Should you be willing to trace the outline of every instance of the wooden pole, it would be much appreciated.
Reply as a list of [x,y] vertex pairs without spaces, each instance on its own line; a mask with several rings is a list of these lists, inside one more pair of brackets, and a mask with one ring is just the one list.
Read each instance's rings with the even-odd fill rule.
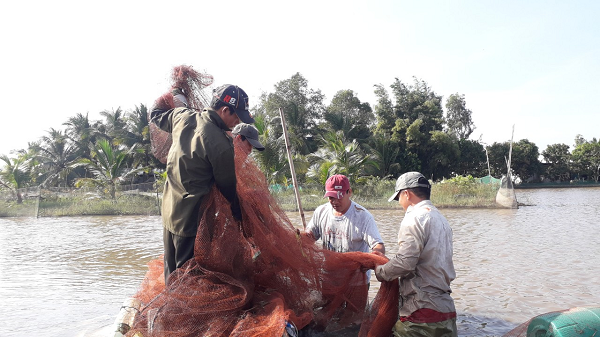
[[287,155],[290,167],[291,174],[296,198],[300,215],[302,220],[303,228],[306,228],[305,218],[299,194],[295,170],[292,157],[291,150],[289,143],[285,118],[283,111],[280,107],[279,109],[285,142]]

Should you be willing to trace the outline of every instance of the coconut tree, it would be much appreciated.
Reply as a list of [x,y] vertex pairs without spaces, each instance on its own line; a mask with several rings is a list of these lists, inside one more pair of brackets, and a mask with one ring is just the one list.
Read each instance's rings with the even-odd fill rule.
[[143,166],[164,167],[164,165],[157,159],[153,156],[150,135],[150,131],[148,115],[148,109],[144,104],[140,104],[140,107],[136,106],[135,109],[127,113],[126,116],[127,127],[124,140],[125,144],[129,147],[135,146],[137,150],[134,154],[132,162],[132,167]]
[[259,139],[265,148],[263,151],[254,151],[253,155],[258,165],[265,174],[269,183],[274,184],[282,182],[284,178],[289,172],[289,166],[287,160],[285,146],[285,141],[283,135],[277,137],[276,133],[272,125],[267,123],[264,115],[255,116],[255,125],[259,133]]
[[35,167],[41,172],[42,186],[63,184],[68,187],[68,179],[73,169],[73,165],[79,160],[77,148],[62,131],[51,128],[48,132],[48,135],[42,137],[40,143],[34,145],[35,151],[35,159],[38,165]]
[[75,145],[79,157],[90,158],[90,144],[94,144],[98,135],[98,129],[91,123],[87,114],[78,113],[74,117],[70,117],[67,122],[63,123],[66,127],[65,134]]
[[309,157],[313,164],[307,174],[312,177],[318,177],[319,183],[324,184],[323,175],[323,169],[327,167],[328,176],[335,174],[343,174],[347,176],[351,183],[356,181],[372,167],[377,167],[378,163],[374,159],[373,155],[364,153],[356,139],[348,143],[344,143],[344,136],[342,130],[336,133],[332,132],[327,133],[323,138],[324,146]]
[[26,153],[21,153],[15,158],[11,158],[6,155],[0,155],[0,160],[4,161],[4,165],[0,171],[0,185],[14,193],[19,204],[22,204],[22,196],[19,190],[24,187],[31,180],[30,171],[31,167],[30,166],[31,161]]
[[120,107],[115,110],[111,111],[106,110],[99,113],[105,118],[103,136],[107,138],[115,144],[121,144],[126,143],[127,135],[127,124],[124,112],[123,112]]
[[374,171],[376,175],[382,178],[385,178],[391,175],[395,175],[399,173],[401,168],[401,164],[397,162],[400,152],[400,147],[398,147],[397,142],[394,141],[382,134],[377,134],[370,138],[367,148],[371,154],[372,153],[377,164],[377,169]]
[[108,140],[100,139],[94,145],[91,150],[91,159],[85,158],[80,159],[75,166],[84,166],[95,176],[91,178],[81,178],[77,180],[76,186],[90,185],[98,187],[108,191],[111,199],[115,199],[116,195],[116,188],[120,181],[126,180],[130,176],[145,169],[146,168],[132,168],[128,167],[128,161],[129,157],[136,150],[134,145],[133,147],[124,149],[112,145]]

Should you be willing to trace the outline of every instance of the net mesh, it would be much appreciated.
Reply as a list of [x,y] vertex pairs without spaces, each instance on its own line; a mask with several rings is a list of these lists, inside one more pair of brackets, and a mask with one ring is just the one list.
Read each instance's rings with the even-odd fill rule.
[[[208,95],[204,93],[203,89],[209,86],[213,83],[213,79],[212,75],[196,71],[191,66],[181,65],[173,68],[170,80],[171,84],[171,88],[179,88],[183,92],[187,99],[189,107],[201,110],[210,103]],[[152,122],[149,126],[150,131],[151,145],[153,155],[165,165],[167,157],[172,141],[171,134],[162,130]],[[165,93],[154,102],[154,106],[164,109],[169,109],[179,107],[174,102],[171,90]],[[152,117],[148,116],[149,120]]]
[[149,269],[136,296],[144,304],[128,335],[161,336],[284,336],[286,322],[292,322],[297,328],[323,333],[334,333],[361,322],[359,336],[388,336],[398,316],[398,282],[383,282],[371,304],[367,306],[368,290],[364,270],[386,262],[388,258],[360,252],[340,253],[320,249],[313,240],[299,233],[269,192],[264,174],[258,169],[252,158],[243,154],[236,145],[236,171],[238,182],[238,191],[243,217],[241,225],[233,219],[228,201],[214,187],[203,206],[205,210],[199,225],[195,245],[195,257],[173,273],[165,287],[162,272],[162,259],[150,261]]

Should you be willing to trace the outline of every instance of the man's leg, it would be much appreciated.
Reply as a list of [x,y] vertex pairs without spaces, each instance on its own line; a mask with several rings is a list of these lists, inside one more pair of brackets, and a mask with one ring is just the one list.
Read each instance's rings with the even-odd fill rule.
[[167,284],[168,276],[176,269],[175,256],[175,247],[172,238],[172,234],[165,228],[163,228],[163,234],[164,256],[164,272],[165,284]]
[[183,237],[175,235],[166,229],[163,229],[164,259],[164,266],[165,284],[167,284],[168,276],[177,268],[179,268],[186,262],[194,256],[194,249],[195,237]]

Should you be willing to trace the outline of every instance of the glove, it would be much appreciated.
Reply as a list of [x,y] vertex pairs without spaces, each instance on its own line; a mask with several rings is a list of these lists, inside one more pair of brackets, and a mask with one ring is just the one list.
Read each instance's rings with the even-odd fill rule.
[[172,88],[172,91],[174,107],[188,107],[188,104],[187,99],[183,92],[180,88]]

